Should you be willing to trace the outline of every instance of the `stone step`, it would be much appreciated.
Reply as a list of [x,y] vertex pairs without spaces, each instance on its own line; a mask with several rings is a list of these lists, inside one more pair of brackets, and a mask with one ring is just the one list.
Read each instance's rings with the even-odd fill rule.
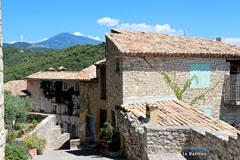
[[179,153],[160,153],[158,154],[148,154],[148,159],[151,160],[187,160],[186,158]]

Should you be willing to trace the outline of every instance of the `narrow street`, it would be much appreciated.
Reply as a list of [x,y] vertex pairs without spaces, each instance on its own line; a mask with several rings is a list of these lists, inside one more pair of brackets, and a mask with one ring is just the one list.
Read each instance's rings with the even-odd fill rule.
[[[103,157],[103,156],[99,154],[94,152],[94,150],[91,150],[83,149],[81,150],[57,150],[47,151],[42,155],[38,155],[32,158],[34,159],[31,160],[92,160],[90,159],[99,160],[112,160],[112,158]],[[118,159],[121,160],[127,160],[125,159]]]

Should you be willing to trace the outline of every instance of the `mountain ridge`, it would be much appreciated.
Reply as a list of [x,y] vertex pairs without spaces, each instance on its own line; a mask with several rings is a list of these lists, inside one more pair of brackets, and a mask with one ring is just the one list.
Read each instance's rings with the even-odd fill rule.
[[56,35],[46,40],[40,42],[34,43],[23,42],[7,43],[3,43],[3,46],[7,46],[30,50],[35,51],[40,51],[50,49],[62,49],[77,45],[88,45],[86,44],[95,45],[102,43],[101,41],[95,40],[87,37],[81,36],[77,36],[70,33],[64,32],[61,33]]

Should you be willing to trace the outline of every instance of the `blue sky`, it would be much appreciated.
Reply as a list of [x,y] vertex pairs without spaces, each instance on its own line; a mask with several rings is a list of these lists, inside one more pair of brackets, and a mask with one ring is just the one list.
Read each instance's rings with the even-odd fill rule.
[[234,0],[223,1],[215,0],[203,0],[199,1],[187,0],[170,0],[166,1],[160,0],[91,0],[86,1],[80,0],[2,0],[2,14],[3,42],[19,41],[34,42],[49,38],[62,32],[68,32],[91,37],[97,39],[104,40],[104,33],[109,32],[111,27],[115,28],[135,30],[140,30],[164,33],[179,35],[183,35],[185,30],[187,36],[194,37],[200,37],[214,40],[217,37],[223,37],[228,38],[227,41],[231,43],[240,44],[240,0]]

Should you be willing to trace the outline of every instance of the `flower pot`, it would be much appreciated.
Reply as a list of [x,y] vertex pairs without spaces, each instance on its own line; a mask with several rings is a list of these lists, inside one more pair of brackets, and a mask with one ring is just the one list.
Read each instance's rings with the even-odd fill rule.
[[37,150],[35,149],[32,149],[28,150],[29,155],[32,157],[36,155],[37,155]]

